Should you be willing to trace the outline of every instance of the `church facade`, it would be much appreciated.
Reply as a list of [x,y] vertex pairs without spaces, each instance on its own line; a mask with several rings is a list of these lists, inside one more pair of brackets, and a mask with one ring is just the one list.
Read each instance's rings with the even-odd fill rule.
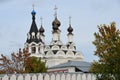
[[68,40],[65,45],[61,40],[60,36],[61,30],[59,28],[61,24],[61,23],[58,19],[57,15],[57,11],[55,9],[55,17],[52,23],[52,38],[50,43],[48,44],[46,44],[45,40],[45,36],[44,32],[45,32],[43,25],[41,23],[41,27],[38,29],[35,19],[36,15],[35,17],[36,13],[34,9],[33,10],[31,13],[32,15],[32,22],[29,32],[27,34],[27,39],[25,43],[25,48],[28,49],[29,53],[31,53],[31,56],[35,56],[36,57],[41,58],[41,60],[46,62],[46,66],[50,67],[61,64],[62,63],[64,63],[70,61],[82,61],[83,57],[82,53],[81,53],[78,51],[76,51],[76,46],[73,39],[74,35],[73,34],[73,29],[71,25],[71,22],[69,22],[68,30],[67,28],[68,34],[66,35],[68,39]]

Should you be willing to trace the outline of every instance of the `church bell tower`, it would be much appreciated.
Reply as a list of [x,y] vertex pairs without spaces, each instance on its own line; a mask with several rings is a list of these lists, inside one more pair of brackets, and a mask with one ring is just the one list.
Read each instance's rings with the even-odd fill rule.
[[41,55],[39,54],[43,54],[43,52],[44,42],[42,41],[44,37],[44,33],[43,35],[44,31],[44,27],[43,29],[42,24],[41,26],[39,30],[38,30],[35,19],[36,11],[35,13],[34,7],[32,13],[31,11],[32,17],[32,22],[29,32],[27,34],[27,39],[25,44],[25,48],[27,48],[29,52],[30,54],[31,52],[31,56],[36,56],[37,57]]

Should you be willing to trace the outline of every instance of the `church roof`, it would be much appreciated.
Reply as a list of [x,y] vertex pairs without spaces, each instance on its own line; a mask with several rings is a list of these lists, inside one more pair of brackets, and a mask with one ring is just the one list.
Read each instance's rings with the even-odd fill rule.
[[58,29],[58,28],[61,24],[59,20],[58,20],[56,16],[55,19],[52,23],[53,29]]
[[71,17],[69,17],[69,26],[67,30],[68,30],[69,34],[72,34],[73,30],[73,28],[71,26]]
[[29,43],[33,42],[38,43],[43,41],[40,39],[35,38],[33,39],[32,37],[31,39],[27,39],[26,42]]
[[58,31],[61,24],[57,17],[57,9],[56,5],[54,9],[55,11],[55,18],[53,22],[52,23],[54,33],[55,32],[57,32],[57,29]]
[[39,30],[40,33],[44,33],[45,30],[44,29],[42,25],[41,26]]
[[31,12],[32,16],[32,22],[31,27],[29,33],[32,34],[30,33],[35,32],[36,35],[38,31],[38,30],[35,20],[35,16],[36,12],[34,10]]
[[[36,13],[34,9],[33,10],[31,13],[32,15],[32,22],[31,27],[29,31],[30,38],[25,41],[28,43],[34,42],[37,43],[41,42],[43,41],[39,38],[38,40],[37,36],[38,30],[35,20],[35,17]],[[34,35],[34,39],[33,37]]]
[[89,72],[89,71],[91,64],[91,63],[83,61],[68,61],[68,62],[57,65],[49,68],[50,69],[63,68],[70,67],[74,67],[78,69],[83,72]]
[[73,29],[70,24],[68,29],[67,29],[70,34],[72,34],[73,30]]

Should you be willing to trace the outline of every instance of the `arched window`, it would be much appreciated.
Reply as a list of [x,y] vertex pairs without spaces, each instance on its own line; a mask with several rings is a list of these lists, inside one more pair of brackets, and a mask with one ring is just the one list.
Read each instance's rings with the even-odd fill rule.
[[46,54],[46,57],[54,57],[54,53],[52,51],[48,51]]
[[69,48],[70,50],[74,50],[74,46],[70,46]]
[[45,46],[45,51],[51,50],[50,49],[50,47],[49,46]]
[[63,50],[67,50],[67,48],[64,44],[61,48]]
[[36,51],[35,43],[34,45],[33,43],[31,49],[32,53],[35,53]]
[[40,33],[38,31],[37,36],[37,38],[40,39],[40,35],[39,37]]
[[34,40],[35,36],[35,32],[32,32],[32,37]]
[[62,51],[58,51],[56,55],[59,57],[64,57],[65,55],[66,54]]
[[59,46],[56,46],[56,45],[52,47],[52,50],[59,50]]
[[74,53],[71,51],[69,51],[66,53],[67,57],[74,57]]
[[31,34],[27,33],[27,38],[30,39],[30,35]]
[[40,43],[38,47],[38,52],[40,52]]

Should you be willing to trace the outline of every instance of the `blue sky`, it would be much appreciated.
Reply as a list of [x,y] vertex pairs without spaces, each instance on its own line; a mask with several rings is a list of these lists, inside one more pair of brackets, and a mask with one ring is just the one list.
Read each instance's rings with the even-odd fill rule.
[[78,52],[79,51],[83,53],[85,62],[86,61],[91,61],[99,59],[97,57],[93,55],[94,53],[95,48],[93,44],[92,45],[92,41],[94,41],[94,37],[93,33],[96,32],[98,32],[97,25],[104,24],[108,24],[113,21],[117,22],[116,23],[117,28],[120,28],[120,0],[63,0],[65,1],[61,0],[0,0],[0,54],[10,55],[10,53],[15,52],[17,52],[19,48],[23,48],[24,46],[24,44],[27,38],[27,32],[29,31],[31,24],[32,19],[31,18],[32,5],[34,4],[35,5],[36,17],[36,21],[38,28],[39,28],[41,24],[40,17],[44,18],[43,19],[43,26],[45,29],[46,43],[50,43],[52,36],[51,32],[52,28],[52,22],[54,19],[54,10],[55,4],[58,8],[58,19],[60,20],[61,24],[60,28],[62,32],[61,35],[61,39],[65,44],[67,41],[67,30],[69,23],[69,16],[71,16],[72,17],[71,22],[72,26],[74,29],[74,40],[76,44]]

